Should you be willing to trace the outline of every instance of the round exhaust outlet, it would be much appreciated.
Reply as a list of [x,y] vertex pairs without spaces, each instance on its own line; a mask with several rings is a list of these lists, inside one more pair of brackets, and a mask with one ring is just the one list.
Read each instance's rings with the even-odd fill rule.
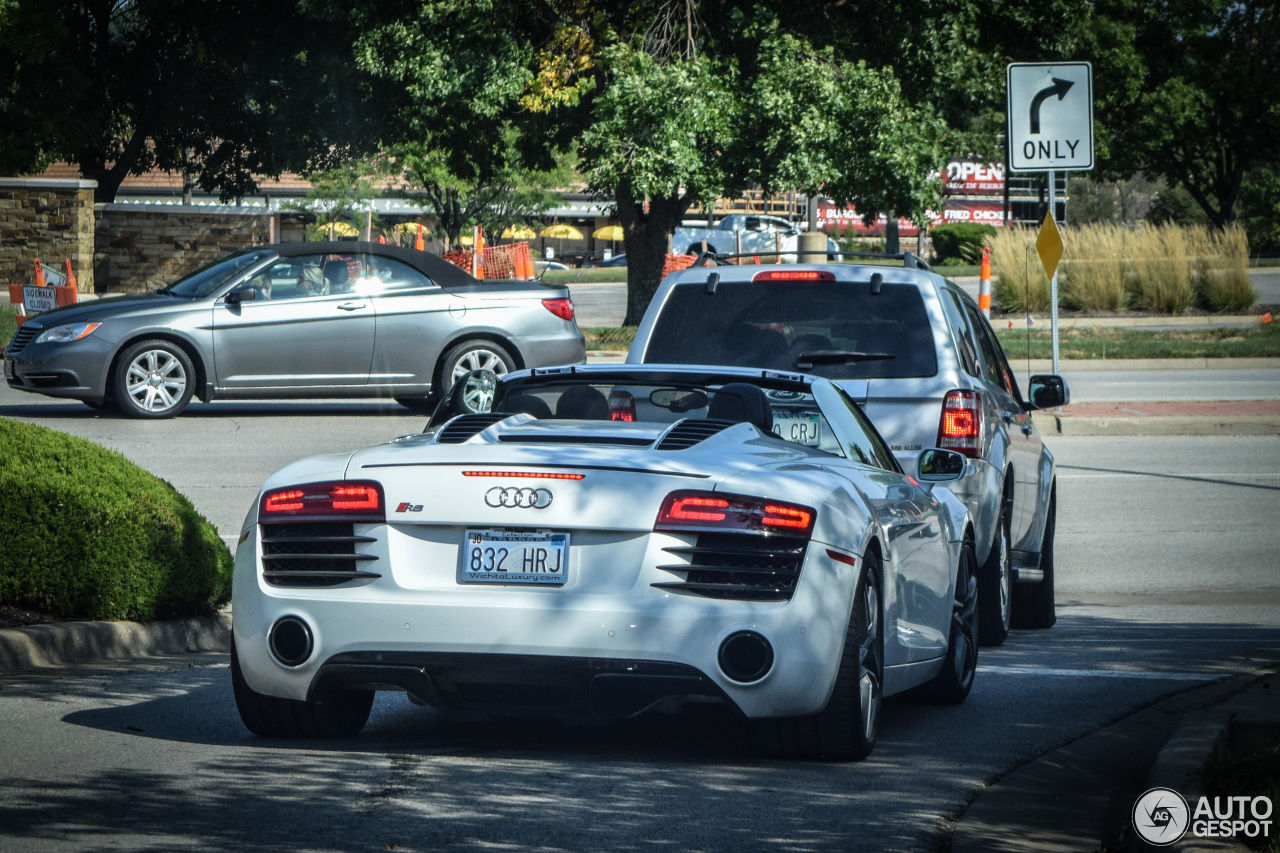
[[288,667],[296,667],[306,662],[313,652],[313,638],[311,629],[303,620],[295,616],[285,616],[278,620],[271,628],[268,639],[270,649],[278,661]]
[[771,670],[774,660],[774,654],[771,645],[765,637],[753,631],[739,631],[726,638],[721,645],[718,656],[718,663],[723,673],[731,680],[741,683],[750,683],[760,680]]

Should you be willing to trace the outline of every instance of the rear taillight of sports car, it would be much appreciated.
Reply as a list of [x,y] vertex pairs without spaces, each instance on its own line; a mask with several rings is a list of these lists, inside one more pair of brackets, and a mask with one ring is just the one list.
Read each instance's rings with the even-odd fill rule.
[[814,511],[810,508],[783,502],[707,491],[682,490],[668,494],[661,507],[655,525],[655,530],[699,529],[738,530],[768,533],[773,532],[809,536],[813,529]]
[[944,399],[937,441],[938,447],[955,451],[970,457],[977,457],[981,455],[981,438],[982,434],[981,413],[981,401],[978,392],[958,389],[949,391]]
[[259,522],[308,517],[343,517],[353,520],[376,522],[386,521],[382,485],[371,481],[332,481],[291,486],[270,490],[262,496],[259,509]]
[[544,307],[553,314],[566,321],[573,320],[575,315],[574,307],[571,300],[567,298],[554,298],[541,300]]
[[305,587],[333,586],[355,580],[379,578],[378,574],[362,570],[360,566],[377,559],[374,555],[357,553],[356,545],[376,541],[373,537],[355,534],[355,523],[380,523],[385,521],[385,502],[381,485],[371,481],[329,481],[272,489],[261,497],[258,516],[261,531],[263,576],[266,583],[278,586]]
[[697,532],[695,544],[664,548],[665,552],[689,558],[687,563],[657,566],[684,579],[651,584],[656,588],[713,598],[761,601],[787,601],[793,596],[815,520],[813,508],[787,502],[706,491],[683,490],[669,494],[663,502],[654,525],[655,532]]

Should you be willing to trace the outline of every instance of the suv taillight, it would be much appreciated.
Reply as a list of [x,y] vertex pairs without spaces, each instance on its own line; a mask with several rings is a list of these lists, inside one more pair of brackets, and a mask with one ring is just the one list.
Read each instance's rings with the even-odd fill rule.
[[654,530],[741,530],[807,537],[812,533],[815,516],[814,509],[805,506],[745,496],[707,491],[682,490],[669,494],[663,502],[654,526]]
[[379,522],[386,521],[382,488],[378,483],[370,481],[331,481],[278,488],[266,492],[261,498],[258,515],[260,523],[284,519],[313,518],[341,518],[345,520]]
[[982,433],[980,396],[976,391],[956,389],[948,392],[944,398],[937,442],[938,447],[955,451],[970,457],[978,457],[981,453],[981,437]]

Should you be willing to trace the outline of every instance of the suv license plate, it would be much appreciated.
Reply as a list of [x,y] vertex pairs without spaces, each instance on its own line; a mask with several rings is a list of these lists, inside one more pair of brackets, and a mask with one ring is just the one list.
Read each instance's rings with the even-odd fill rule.
[[562,586],[567,578],[569,547],[569,534],[546,531],[487,530],[466,530],[458,574],[458,583],[488,583]]
[[790,442],[815,448],[819,446],[822,438],[821,429],[822,419],[817,413],[798,410],[775,409],[773,413],[773,433]]

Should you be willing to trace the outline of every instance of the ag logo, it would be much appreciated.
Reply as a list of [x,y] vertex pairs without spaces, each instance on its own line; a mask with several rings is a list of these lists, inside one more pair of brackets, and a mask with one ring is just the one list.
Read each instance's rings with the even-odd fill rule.
[[544,488],[532,489],[534,488],[494,487],[487,491],[485,495],[485,503],[491,507],[522,508],[545,508],[551,504],[553,499],[552,493]]
[[1142,795],[1135,804],[1132,814],[1132,825],[1140,837],[1154,846],[1168,846],[1180,840],[1187,831],[1189,822],[1189,808],[1184,798],[1177,792],[1167,788],[1153,788]]

